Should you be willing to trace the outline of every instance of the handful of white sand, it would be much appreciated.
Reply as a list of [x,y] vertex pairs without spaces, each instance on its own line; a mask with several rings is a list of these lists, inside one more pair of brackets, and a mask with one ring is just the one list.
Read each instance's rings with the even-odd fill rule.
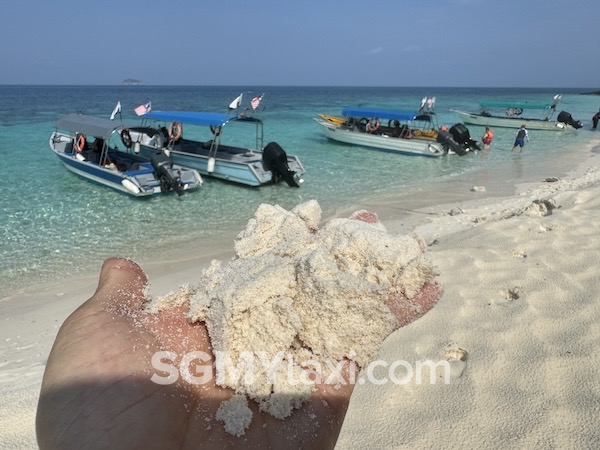
[[[441,295],[441,288],[435,279],[437,272],[424,254],[426,246],[419,236],[394,236],[388,233],[375,214],[360,210],[350,218],[332,220],[319,229],[321,210],[317,201],[311,200],[288,211],[278,206],[262,204],[235,241],[235,258],[225,263],[214,261],[201,275],[198,284],[181,289],[179,302],[189,302],[189,320],[206,323],[214,353],[224,355],[230,370],[217,371],[217,384],[233,389],[237,395],[221,406],[217,418],[224,421],[227,432],[241,436],[253,417],[245,398],[258,402],[259,408],[279,418],[285,418],[309,399],[316,382],[323,382],[333,366],[330,362],[350,360],[362,368],[375,357],[382,342],[393,330],[420,317],[434,305]],[[149,307],[156,312],[173,300],[172,296],[154,301]],[[251,367],[253,376],[244,376],[239,369]],[[313,378],[308,377],[306,369],[313,369]]]

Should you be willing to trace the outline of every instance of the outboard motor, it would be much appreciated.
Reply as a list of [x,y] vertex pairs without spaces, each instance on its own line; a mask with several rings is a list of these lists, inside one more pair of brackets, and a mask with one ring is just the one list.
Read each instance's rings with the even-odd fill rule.
[[480,145],[470,137],[470,133],[467,127],[464,124],[458,123],[451,127],[449,131],[452,135],[454,140],[463,147],[464,151],[472,150],[481,150]]
[[438,134],[436,138],[436,142],[440,143],[444,149],[447,153],[451,151],[461,156],[462,156],[468,152],[458,143],[454,140],[453,136],[450,132],[446,131],[438,131]]
[[176,191],[179,196],[183,195],[184,191],[183,186],[179,178],[174,175],[172,168],[173,164],[171,160],[161,151],[154,154],[150,157],[151,164],[159,176],[159,180],[161,185],[161,191],[166,192],[172,189]]
[[299,187],[296,175],[296,172],[290,170],[288,165],[286,152],[275,142],[271,142],[264,147],[262,160],[264,169],[272,172],[272,179],[273,183],[277,183],[284,179],[289,187]]
[[582,127],[582,125],[581,121],[577,121],[572,118],[571,114],[565,111],[561,111],[558,116],[557,118],[557,122],[559,122],[564,123],[571,126],[576,129],[578,129]]

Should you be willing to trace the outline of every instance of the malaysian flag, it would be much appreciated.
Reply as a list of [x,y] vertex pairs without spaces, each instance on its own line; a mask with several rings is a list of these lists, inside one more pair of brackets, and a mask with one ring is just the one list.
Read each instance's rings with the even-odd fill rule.
[[149,103],[143,104],[135,108],[134,111],[137,116],[140,116],[145,114],[151,111],[151,102],[147,102]]
[[256,110],[260,103],[264,95],[263,93],[261,96],[257,96],[252,99],[251,102],[251,106],[253,111]]

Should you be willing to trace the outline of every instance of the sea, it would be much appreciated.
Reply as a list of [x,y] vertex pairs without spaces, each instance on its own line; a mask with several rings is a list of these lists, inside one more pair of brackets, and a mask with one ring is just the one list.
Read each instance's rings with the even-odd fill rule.
[[[107,86],[11,86],[0,86],[0,300],[43,286],[98,272],[103,260],[112,256],[123,256],[146,261],[177,257],[180,252],[193,250],[198,252],[242,230],[261,203],[277,204],[287,209],[311,199],[318,199],[326,217],[376,198],[393,199],[397,193],[450,181],[455,178],[502,166],[519,156],[527,167],[551,156],[568,158],[568,152],[598,136],[591,128],[591,119],[600,106],[600,97],[588,94],[590,89],[366,87],[172,86],[121,85]],[[264,95],[255,115],[264,120],[264,143],[276,141],[290,154],[297,155],[305,167],[304,182],[300,188],[291,188],[284,184],[251,188],[205,177],[202,188],[179,197],[171,193],[138,199],[83,179],[67,171],[49,149],[48,140],[57,117],[74,112],[109,118],[118,101],[122,105],[121,120],[140,122],[132,110],[138,105],[150,102],[153,110],[182,110],[227,112],[229,104],[241,94],[241,111],[249,108],[251,98]],[[558,93],[564,94],[557,111],[566,110],[583,123],[583,128],[562,133],[530,131],[530,141],[522,155],[510,154],[516,130],[496,128],[492,151],[437,158],[401,155],[336,143],[325,139],[314,119],[319,113],[339,115],[344,106],[368,106],[417,110],[424,96],[435,97],[438,122],[450,126],[460,121],[449,109],[476,111],[480,102],[487,100],[509,100],[548,102]],[[223,131],[222,143],[255,147],[254,129],[235,129]],[[472,138],[479,141],[484,131],[481,127],[469,126]],[[183,134],[189,137],[205,131],[185,129]],[[233,247],[232,241],[221,244],[226,247]]]

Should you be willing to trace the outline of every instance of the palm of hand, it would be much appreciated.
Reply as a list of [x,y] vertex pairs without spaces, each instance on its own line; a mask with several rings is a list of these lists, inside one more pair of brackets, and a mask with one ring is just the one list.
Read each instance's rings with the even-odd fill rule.
[[231,397],[232,391],[215,386],[213,381],[200,385],[189,384],[180,378],[174,384],[160,385],[150,381],[154,371],[150,360],[157,351],[168,350],[180,355],[193,351],[211,352],[208,334],[204,325],[191,325],[186,321],[184,308],[178,308],[155,315],[141,313],[146,278],[140,268],[130,261],[111,259],[103,266],[98,289],[95,295],[70,316],[60,330],[49,358],[42,386],[36,425],[40,448],[162,448],[333,448],[345,414],[352,387],[346,386],[336,389],[319,385],[310,402],[284,421],[260,412],[253,402],[248,402],[254,414],[250,427],[242,437],[235,437],[225,432],[222,423],[215,421],[215,414],[222,401]]

